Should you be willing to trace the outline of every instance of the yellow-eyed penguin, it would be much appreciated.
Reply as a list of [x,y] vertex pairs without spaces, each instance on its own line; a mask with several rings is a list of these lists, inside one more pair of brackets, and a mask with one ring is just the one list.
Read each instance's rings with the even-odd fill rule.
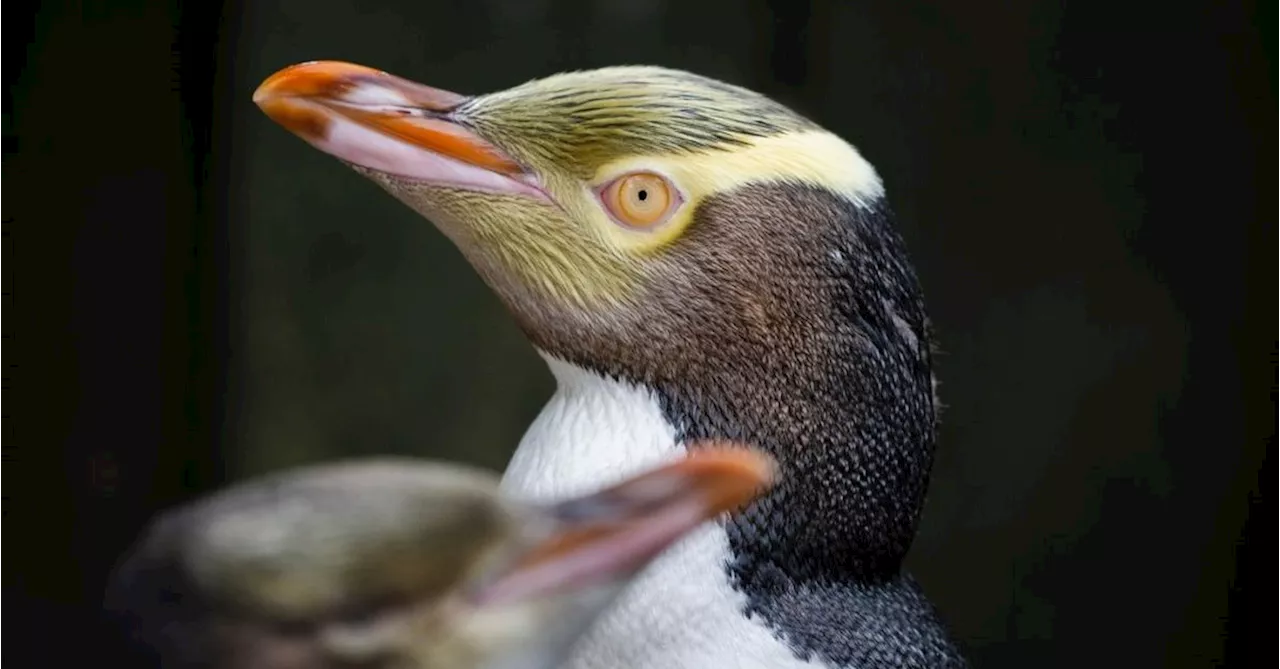
[[929,324],[920,287],[891,215],[878,173],[850,144],[794,111],[755,92],[690,73],[643,65],[561,73],[494,93],[471,96],[436,89],[367,67],[337,62],[312,62],[284,69],[263,82],[253,99],[268,116],[320,150],[343,161],[438,226],[503,300],[558,380],[558,389],[521,442],[503,479],[508,491],[538,497],[571,494],[629,474],[705,438],[729,438],[757,445],[778,459],[781,482],[738,517],[697,531],[647,570],[579,645],[569,666],[578,669],[782,668],[959,667],[966,663],[932,605],[901,565],[917,530],[934,453],[937,415]]

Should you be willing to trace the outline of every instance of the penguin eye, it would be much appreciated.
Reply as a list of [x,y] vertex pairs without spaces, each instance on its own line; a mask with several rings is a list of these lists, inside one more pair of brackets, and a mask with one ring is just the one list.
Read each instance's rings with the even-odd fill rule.
[[681,202],[679,193],[666,177],[652,172],[636,172],[621,176],[605,186],[600,192],[601,201],[613,219],[621,225],[632,228],[649,229],[657,226],[668,219]]

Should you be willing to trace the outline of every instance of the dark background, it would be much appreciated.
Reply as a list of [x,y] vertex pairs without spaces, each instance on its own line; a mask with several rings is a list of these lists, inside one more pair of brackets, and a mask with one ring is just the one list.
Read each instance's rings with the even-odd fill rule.
[[791,103],[856,144],[883,174],[926,290],[944,354],[937,360],[947,409],[929,506],[909,563],[980,667],[1201,667],[1275,662],[1273,585],[1258,570],[1274,568],[1276,377],[1276,2],[820,2],[458,0],[10,3],[4,57],[4,326],[5,604],[10,657],[25,666],[64,666],[90,652],[95,666],[114,666],[115,640],[99,625],[98,599],[109,564],[153,511],[248,474],[347,454],[395,452],[464,460],[500,469],[552,387],[550,377],[497,302],[442,236],[378,189],[269,122],[249,101],[253,87],[278,67],[315,58],[352,60],[460,92],[486,92],[566,68],[642,62],[685,68],[759,89]]

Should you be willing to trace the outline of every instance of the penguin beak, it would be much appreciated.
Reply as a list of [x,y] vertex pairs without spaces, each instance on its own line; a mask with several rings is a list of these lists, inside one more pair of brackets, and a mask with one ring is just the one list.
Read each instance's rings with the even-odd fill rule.
[[553,530],[475,592],[475,601],[480,604],[497,604],[590,587],[625,582],[667,548],[706,521],[741,508],[774,483],[775,466],[771,458],[755,451],[735,447],[693,450],[688,457],[653,470],[596,493],[550,506],[544,510],[551,519]]
[[349,164],[406,178],[446,186],[545,198],[534,177],[503,151],[459,123],[454,111],[471,98],[403,79],[372,68],[336,61],[317,61],[290,66],[271,75],[256,90],[252,99],[268,117],[316,148]]

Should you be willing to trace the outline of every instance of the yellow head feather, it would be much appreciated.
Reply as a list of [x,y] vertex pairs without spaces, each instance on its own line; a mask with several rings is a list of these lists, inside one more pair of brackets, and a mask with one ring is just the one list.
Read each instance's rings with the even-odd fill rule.
[[[874,169],[849,144],[777,102],[749,90],[685,72],[646,66],[626,66],[560,74],[469,100],[453,116],[536,173],[554,206],[519,197],[427,186],[365,171],[369,176],[442,227],[500,292],[527,289],[584,307],[627,302],[637,281],[646,274],[653,255],[678,242],[704,200],[751,184],[783,182],[823,187],[859,203],[879,198],[882,188]],[[679,190],[684,204],[670,219],[652,229],[630,229],[615,223],[601,206],[598,188],[637,169],[661,173]]]

